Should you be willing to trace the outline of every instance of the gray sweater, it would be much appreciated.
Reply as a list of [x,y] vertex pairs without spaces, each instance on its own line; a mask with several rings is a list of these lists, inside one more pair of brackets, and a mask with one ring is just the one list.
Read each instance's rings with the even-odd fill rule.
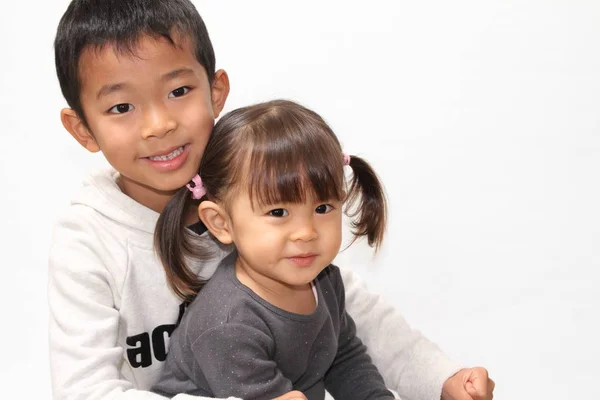
[[387,390],[381,376],[368,355],[365,347],[357,336],[354,321],[345,311],[343,283],[338,267],[331,265],[324,269],[314,281],[318,298],[317,309],[310,315],[293,314],[271,305],[241,283],[235,276],[234,265],[236,252],[225,259],[188,308],[179,326],[172,335],[169,352],[161,378],[153,390],[164,395],[183,393],[213,397],[233,396],[245,399],[272,399],[291,390],[300,390],[311,400],[322,400],[327,389],[335,399],[394,399],[392,393]]

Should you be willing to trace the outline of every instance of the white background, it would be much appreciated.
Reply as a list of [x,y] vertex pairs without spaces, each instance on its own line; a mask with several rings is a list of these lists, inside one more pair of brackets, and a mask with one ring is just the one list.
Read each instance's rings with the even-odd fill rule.
[[[338,257],[341,265],[353,265],[373,289],[390,299],[414,326],[440,345],[451,357],[467,365],[484,365],[497,382],[496,399],[599,399],[599,346],[600,190],[600,2],[589,0],[532,1],[428,0],[409,2],[267,1],[196,1],[215,45],[218,67],[228,70],[233,88],[226,109],[276,97],[293,98],[316,110],[333,126],[348,152],[370,159],[385,183],[390,200],[390,224],[386,244],[376,257],[365,245],[356,245]],[[58,112],[64,105],[55,75],[52,42],[58,20],[69,2],[63,0],[3,1],[0,6],[0,113],[1,119],[0,194],[0,230],[3,258],[0,283],[2,322],[0,378],[3,398],[50,398],[47,352],[46,260],[54,217],[65,207],[85,172],[104,163],[101,155],[89,155],[61,127]]]

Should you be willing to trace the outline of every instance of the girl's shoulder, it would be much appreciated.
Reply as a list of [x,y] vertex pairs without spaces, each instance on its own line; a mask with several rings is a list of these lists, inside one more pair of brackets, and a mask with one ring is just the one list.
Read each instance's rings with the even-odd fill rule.
[[341,274],[340,268],[333,264],[330,264],[322,270],[319,274],[316,279],[321,286],[326,285],[331,287],[335,290],[338,291],[343,288],[343,282]]

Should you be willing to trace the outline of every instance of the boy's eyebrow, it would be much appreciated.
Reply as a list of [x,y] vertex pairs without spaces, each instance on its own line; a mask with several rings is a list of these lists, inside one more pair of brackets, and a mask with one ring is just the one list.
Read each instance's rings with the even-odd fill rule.
[[162,76],[162,80],[164,81],[168,81],[178,77],[182,75],[193,74],[194,74],[194,72],[191,68],[183,67],[178,69],[177,69],[167,73]]
[[[117,83],[115,84],[109,84],[104,86],[98,91],[97,95],[97,99],[123,89],[127,85],[123,83]],[[171,71],[165,74],[161,78],[162,81],[168,81],[176,78],[182,75],[194,74],[193,69],[185,67]]]
[[122,83],[118,83],[116,84],[109,84],[104,86],[98,91],[97,95],[97,99],[99,99],[102,97],[110,94],[117,91],[122,90],[125,85]]

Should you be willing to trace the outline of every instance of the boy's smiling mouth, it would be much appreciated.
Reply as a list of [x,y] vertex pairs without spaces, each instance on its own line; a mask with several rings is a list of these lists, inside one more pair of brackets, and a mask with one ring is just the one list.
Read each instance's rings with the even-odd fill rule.
[[152,167],[161,172],[167,172],[176,170],[182,166],[186,161],[189,154],[190,144],[186,144],[186,145],[174,148],[167,149],[163,151],[158,152],[151,156],[143,157],[142,159],[149,163]]
[[178,156],[184,152],[184,147],[186,146],[182,146],[168,152],[162,152],[158,155],[151,156],[147,157],[150,161],[168,161],[173,159]]

